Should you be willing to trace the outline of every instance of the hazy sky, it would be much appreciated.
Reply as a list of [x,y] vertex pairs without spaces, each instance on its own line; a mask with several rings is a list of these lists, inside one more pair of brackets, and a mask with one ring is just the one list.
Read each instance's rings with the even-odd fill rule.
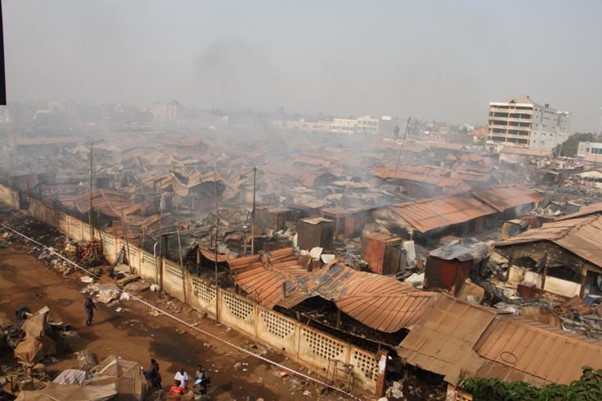
[[602,1],[501,1],[334,1],[326,0],[268,1],[246,0],[231,1],[125,0],[7,0],[3,2],[9,100],[63,99],[67,100],[122,101],[140,104],[175,99],[189,105],[207,107],[248,107],[258,110],[273,110],[282,106],[288,111],[333,113],[338,115],[385,114],[458,122],[486,123],[488,102],[519,93],[529,94],[534,100],[574,112],[572,128],[580,132],[597,130],[602,102]]

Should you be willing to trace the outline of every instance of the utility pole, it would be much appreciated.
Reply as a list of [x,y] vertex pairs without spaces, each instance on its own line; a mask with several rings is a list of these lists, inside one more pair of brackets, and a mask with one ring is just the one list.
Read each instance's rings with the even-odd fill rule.
[[216,302],[216,314],[215,318],[217,323],[219,323],[219,296],[218,273],[218,237],[220,220],[219,215],[219,207],[217,178],[217,161],[214,167],[214,180],[215,198],[216,216],[215,239],[215,253],[214,255],[215,259],[215,263],[214,267],[215,271],[215,280]]
[[88,217],[89,219],[90,233],[90,241],[94,240],[93,212],[93,185],[94,171],[93,167],[94,155],[94,144],[104,141],[101,139],[95,142],[91,139],[90,146],[90,171],[89,194],[89,203],[90,201]]
[[256,200],[256,180],[257,166],[253,167],[253,190],[252,207],[251,234],[251,255],[253,255],[255,250],[254,245],[255,223]]
[[93,149],[94,143],[93,140],[90,144],[90,170],[89,193],[89,215],[90,241],[94,239],[93,216],[93,193],[92,195],[93,187]]
[[408,118],[403,138],[400,147],[396,164],[395,171],[393,177],[395,179],[397,174],[400,160],[404,145],[406,140],[409,127],[411,121],[411,117],[408,117]]

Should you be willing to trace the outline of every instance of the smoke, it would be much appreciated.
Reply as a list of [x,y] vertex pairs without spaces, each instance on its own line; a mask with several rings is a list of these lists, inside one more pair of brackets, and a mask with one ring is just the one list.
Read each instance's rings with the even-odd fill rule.
[[279,79],[269,55],[264,47],[237,37],[230,36],[217,39],[206,46],[194,61],[195,85],[204,104],[222,107],[241,107],[248,105],[257,104],[257,99],[262,98],[262,104],[277,99],[277,91]]

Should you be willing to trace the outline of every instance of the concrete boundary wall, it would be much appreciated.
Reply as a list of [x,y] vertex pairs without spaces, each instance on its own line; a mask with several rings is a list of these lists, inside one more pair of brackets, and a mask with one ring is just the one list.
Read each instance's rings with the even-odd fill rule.
[[[190,274],[176,262],[157,257],[110,234],[95,229],[94,237],[102,241],[104,255],[109,263],[115,263],[120,251],[125,247],[131,269],[143,277],[159,284],[166,293],[186,303],[196,310],[202,311],[259,342],[279,350],[297,361],[321,371],[324,376],[329,368],[332,374],[333,359],[353,366],[353,374],[354,387],[375,393],[379,376],[383,374],[378,365],[378,354],[362,349],[274,311],[263,307],[252,300],[230,291],[218,288],[212,283]],[[90,229],[88,224],[57,210],[34,198],[27,198],[28,211],[33,217],[54,227],[70,238],[77,241],[90,239]],[[0,201],[19,210],[19,193],[7,187],[0,185]]]
[[20,195],[19,191],[14,190],[11,188],[6,186],[0,185],[0,201],[5,204],[15,209],[20,209]]

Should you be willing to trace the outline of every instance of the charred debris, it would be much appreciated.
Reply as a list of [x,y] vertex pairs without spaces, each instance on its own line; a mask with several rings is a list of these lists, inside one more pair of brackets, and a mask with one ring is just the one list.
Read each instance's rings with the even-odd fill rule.
[[[102,142],[71,135],[54,137],[18,134],[3,149],[2,182],[119,237],[152,253],[183,264],[191,273],[234,289],[259,303],[369,349],[384,347],[411,365],[426,367],[415,355],[413,333],[432,330],[435,309],[485,310],[482,328],[474,328],[475,342],[492,340],[510,325],[540,324],[541,333],[572,332],[585,339],[602,337],[602,244],[602,204],[596,204],[602,175],[599,165],[587,160],[562,158],[505,147],[497,153],[469,142],[462,144],[428,140],[413,131],[402,149],[400,141],[375,135],[306,133],[260,128],[245,120],[236,124],[220,117],[202,124],[130,128],[102,136]],[[482,373],[488,360],[485,352],[451,370],[480,365],[473,373]],[[450,384],[458,385],[458,375],[432,368]],[[246,134],[256,129],[264,133],[254,138]]]

